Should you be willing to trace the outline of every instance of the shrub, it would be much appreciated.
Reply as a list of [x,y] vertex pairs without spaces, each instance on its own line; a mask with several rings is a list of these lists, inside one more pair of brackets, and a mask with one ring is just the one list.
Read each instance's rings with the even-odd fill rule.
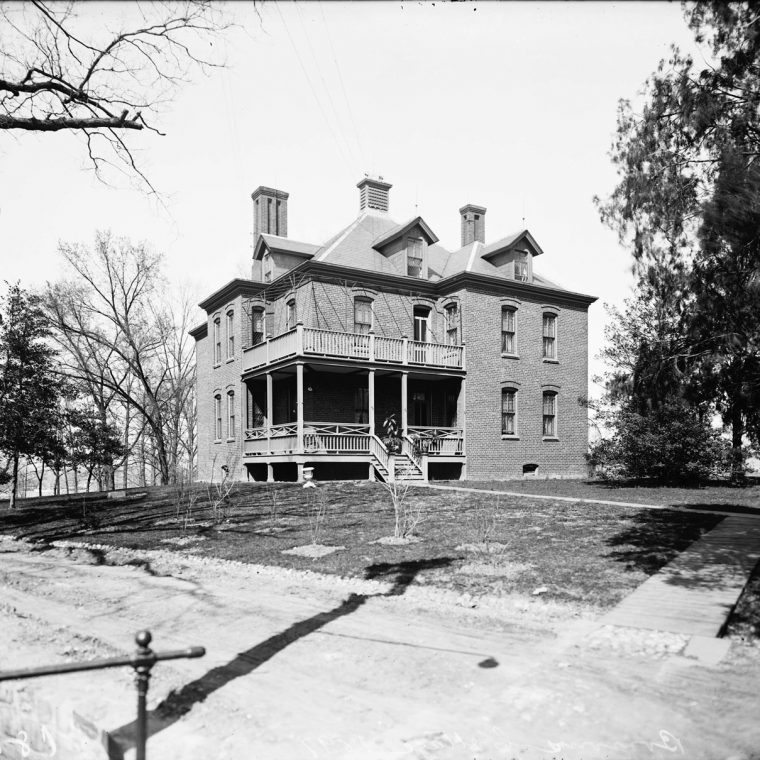
[[730,446],[710,424],[686,404],[672,404],[646,415],[626,409],[620,410],[612,415],[610,421],[614,436],[599,441],[592,446],[587,460],[597,474],[606,478],[654,478],[663,482],[678,482],[697,483],[708,478],[726,474],[729,469]]

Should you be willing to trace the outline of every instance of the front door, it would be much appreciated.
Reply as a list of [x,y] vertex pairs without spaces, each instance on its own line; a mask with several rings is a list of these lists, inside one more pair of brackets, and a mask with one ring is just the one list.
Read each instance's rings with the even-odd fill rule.
[[418,363],[426,363],[426,348],[423,344],[428,341],[430,313],[430,309],[426,307],[414,307],[414,340],[412,356],[412,360]]
[[414,427],[423,427],[430,426],[430,411],[429,394],[425,391],[415,391],[412,395],[412,415]]

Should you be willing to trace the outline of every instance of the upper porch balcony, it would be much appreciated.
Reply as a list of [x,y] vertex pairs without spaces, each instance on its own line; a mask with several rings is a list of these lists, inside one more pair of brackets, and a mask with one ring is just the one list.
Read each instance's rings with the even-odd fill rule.
[[243,351],[243,373],[269,366],[294,357],[326,358],[376,364],[424,367],[465,371],[465,346],[433,343],[411,340],[406,337],[396,338],[380,337],[371,332],[367,334],[330,331],[305,327],[299,323],[295,328],[274,338],[270,337],[256,345],[250,346]]

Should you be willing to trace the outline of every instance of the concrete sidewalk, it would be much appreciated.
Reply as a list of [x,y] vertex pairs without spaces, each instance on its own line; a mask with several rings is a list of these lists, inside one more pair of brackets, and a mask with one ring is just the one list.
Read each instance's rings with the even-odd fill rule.
[[720,636],[727,620],[760,556],[760,522],[751,517],[734,515],[727,518],[634,591],[615,608],[601,619],[600,624],[648,629],[694,636],[693,647],[709,647],[719,660],[719,653],[715,646],[699,639],[714,639]]

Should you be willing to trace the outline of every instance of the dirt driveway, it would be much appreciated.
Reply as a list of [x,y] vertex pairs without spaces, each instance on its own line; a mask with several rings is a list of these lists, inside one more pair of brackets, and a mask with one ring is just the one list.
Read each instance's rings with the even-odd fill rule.
[[[36,550],[22,543],[2,539],[0,543],[0,621],[5,646],[0,651],[0,668],[106,655],[131,650],[133,633],[146,626],[153,632],[156,649],[206,645],[206,658],[157,666],[151,688],[150,758],[183,759],[349,760],[558,758],[621,759],[676,757],[733,760],[760,757],[759,697],[760,661],[757,649],[734,644],[726,660],[711,668],[681,654],[687,640],[676,635],[600,628],[596,613],[520,597],[478,602],[411,584],[415,567],[391,566],[379,569],[375,581],[350,581],[282,570],[180,557],[167,552]],[[128,672],[112,671],[24,682],[24,692],[67,704],[129,748],[131,744],[134,694]]]

